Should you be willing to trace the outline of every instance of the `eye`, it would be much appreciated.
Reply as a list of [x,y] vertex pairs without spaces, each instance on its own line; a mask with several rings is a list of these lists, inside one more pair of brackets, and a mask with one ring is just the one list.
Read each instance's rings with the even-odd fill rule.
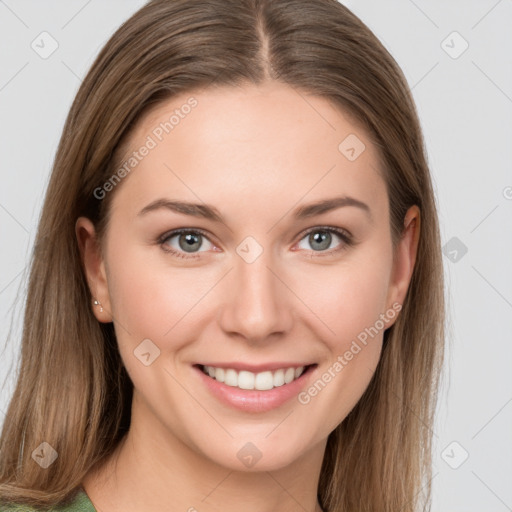
[[204,240],[207,240],[212,247],[214,247],[212,243],[208,240],[205,233],[200,230],[184,229],[179,229],[165,234],[160,237],[158,241],[164,251],[171,253],[177,257],[186,258],[193,258],[198,257],[197,252],[204,252],[197,250],[204,245]]
[[[352,235],[346,231],[337,228],[325,227],[316,227],[306,232],[305,236],[301,239],[301,243],[304,239],[313,249],[313,253],[328,253],[326,254],[312,254],[312,256],[327,256],[347,248],[354,245]],[[337,246],[336,248],[329,250],[333,241],[335,242],[335,238],[341,239],[342,243]]]
[[[201,230],[195,229],[178,229],[164,234],[157,240],[164,251],[170,253],[174,256],[181,258],[189,259],[201,257],[198,253],[208,251],[215,247],[209,240],[206,233]],[[338,228],[326,227],[315,227],[306,232],[301,239],[301,243],[304,239],[313,249],[304,248],[312,252],[312,256],[328,256],[354,245],[354,241],[352,235],[346,231]],[[335,238],[341,239],[342,243],[332,250],[331,245]],[[205,239],[211,246],[204,251],[197,250],[203,246]]]

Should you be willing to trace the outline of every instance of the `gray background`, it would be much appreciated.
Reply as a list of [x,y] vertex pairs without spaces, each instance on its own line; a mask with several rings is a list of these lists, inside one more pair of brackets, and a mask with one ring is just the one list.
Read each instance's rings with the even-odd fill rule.
[[[422,123],[438,200],[447,280],[448,317],[447,362],[435,425],[434,512],[499,512],[512,511],[512,222],[512,0],[435,1],[417,0],[353,0],[344,2],[375,32],[403,69],[412,88]],[[21,320],[26,287],[27,264],[52,163],[66,115],[81,80],[105,41],[124,20],[145,3],[141,0],[88,0],[46,1],[0,0],[0,227],[1,231],[0,286],[1,344],[5,344],[11,326],[10,340],[0,357],[1,392],[0,397],[0,422],[13,390],[13,369],[18,355]],[[46,30],[59,45],[53,54],[44,59],[31,47],[32,43],[41,52],[51,49],[52,39],[39,35]]]

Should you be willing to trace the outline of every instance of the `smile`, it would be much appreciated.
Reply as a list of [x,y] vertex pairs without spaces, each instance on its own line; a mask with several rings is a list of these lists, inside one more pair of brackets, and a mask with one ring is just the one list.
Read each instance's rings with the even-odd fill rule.
[[288,384],[299,378],[305,372],[306,366],[283,368],[273,371],[264,371],[257,373],[244,370],[238,371],[231,368],[218,368],[211,366],[201,365],[201,368],[205,374],[219,382],[223,383],[229,386],[245,390],[256,390],[263,391],[268,390]]
[[194,373],[205,390],[223,404],[247,413],[263,413],[280,407],[289,402],[300,393],[317,373],[318,364],[283,363],[253,364],[235,362],[237,363],[216,363],[219,365],[193,364]]

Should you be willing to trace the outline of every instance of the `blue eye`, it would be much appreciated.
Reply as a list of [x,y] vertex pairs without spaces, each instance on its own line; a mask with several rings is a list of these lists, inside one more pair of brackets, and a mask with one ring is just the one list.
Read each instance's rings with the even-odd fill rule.
[[[210,245],[210,251],[213,245],[209,240],[205,232],[197,229],[179,229],[161,235],[158,241],[164,251],[180,258],[190,259],[200,257],[199,250],[204,244],[205,239]],[[306,232],[301,239],[300,242],[306,239],[313,249],[309,250],[311,257],[324,256],[329,256],[355,244],[351,235],[347,231],[336,228],[328,227],[315,227]],[[332,250],[333,235],[342,241]],[[176,244],[169,243],[176,238]]]

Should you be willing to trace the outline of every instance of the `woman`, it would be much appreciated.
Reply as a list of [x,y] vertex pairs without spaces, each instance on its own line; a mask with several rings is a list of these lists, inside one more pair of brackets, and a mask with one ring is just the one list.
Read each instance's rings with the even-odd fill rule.
[[430,504],[431,431],[443,351],[443,280],[436,206],[418,120],[406,80],[392,57],[359,19],[335,0],[153,0],[137,12],[109,39],[80,87],[65,125],[46,196],[33,255],[24,323],[21,372],[5,419],[0,446],[0,508],[61,506],[68,510],[235,510],[412,511]]

